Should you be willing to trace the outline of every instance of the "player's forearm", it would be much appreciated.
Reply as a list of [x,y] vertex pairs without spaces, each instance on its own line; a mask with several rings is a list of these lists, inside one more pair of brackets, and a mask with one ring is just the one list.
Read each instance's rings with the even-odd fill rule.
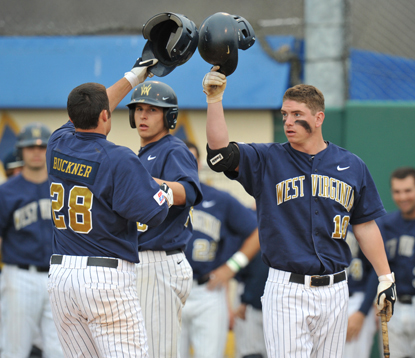
[[258,229],[255,229],[252,233],[244,242],[239,251],[240,251],[247,256],[246,257],[250,260],[249,261],[257,254],[260,249],[260,247]]
[[355,225],[353,227],[353,231],[361,249],[365,256],[369,260],[377,274],[379,276],[391,273],[385,250],[384,245],[380,231],[375,221],[373,220],[366,223]]
[[109,88],[107,88],[107,93],[109,100],[110,107],[110,111],[113,112],[118,105],[125,96],[131,91],[132,87],[130,83],[127,79],[123,77]]
[[208,144],[211,149],[217,149],[227,147],[229,143],[229,138],[227,126],[222,105],[222,102],[217,102],[208,104],[207,112],[207,116],[206,131]]
[[173,193],[174,203],[173,205],[181,206],[186,204],[186,192],[184,187],[181,183],[163,180],[162,179],[154,178],[154,179],[159,185],[165,183],[172,189]]

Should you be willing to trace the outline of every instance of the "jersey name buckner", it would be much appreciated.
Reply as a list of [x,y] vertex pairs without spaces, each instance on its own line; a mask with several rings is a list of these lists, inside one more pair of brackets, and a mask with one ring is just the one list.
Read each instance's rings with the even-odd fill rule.
[[[312,197],[316,196],[330,199],[340,203],[349,213],[354,203],[354,191],[350,185],[338,179],[323,175],[311,174]],[[276,185],[276,190],[277,206],[289,200],[304,196],[304,184],[305,176],[300,176],[298,177],[290,178],[282,181]]]

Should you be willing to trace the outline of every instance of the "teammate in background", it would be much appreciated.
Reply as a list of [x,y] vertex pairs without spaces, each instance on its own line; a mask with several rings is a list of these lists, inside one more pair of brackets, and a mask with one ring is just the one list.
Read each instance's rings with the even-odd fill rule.
[[347,233],[346,240],[349,245],[352,256],[351,264],[347,270],[348,274],[349,299],[348,308],[348,323],[344,358],[353,358],[357,357],[366,358],[370,358],[374,337],[377,329],[376,324],[375,310],[373,306],[373,303],[376,296],[377,278],[372,266],[362,252],[355,237],[350,227]]
[[23,161],[19,154],[16,150],[11,150],[6,156],[4,160],[3,165],[7,178],[9,178],[18,174],[22,171],[24,162]]
[[263,261],[259,252],[247,266],[240,271],[235,278],[240,282],[239,286],[242,291],[240,297],[240,302],[234,313],[234,325],[233,329],[235,336],[236,354],[236,358],[267,358],[264,336],[261,298],[263,294],[268,272],[268,267]]
[[174,196],[173,203],[166,220],[159,227],[151,228],[141,222],[137,224],[140,263],[137,267],[137,287],[148,337],[150,357],[167,358],[179,357],[179,349],[178,342],[180,338],[182,309],[190,292],[192,285],[192,269],[183,251],[191,237],[192,226],[189,213],[191,207],[201,202],[202,196],[198,175],[196,159],[181,140],[169,134],[169,129],[174,129],[177,121],[178,106],[176,94],[170,86],[157,81],[148,81],[134,88],[129,105],[129,120],[132,128],[136,128],[141,139],[141,146],[138,155],[143,165],[158,183],[164,182],[173,189]]
[[388,324],[390,356],[394,358],[415,358],[415,352],[415,241],[415,168],[409,167],[401,167],[391,173],[390,182],[392,198],[399,210],[389,213],[385,216],[376,220],[381,231],[385,244],[390,266],[396,275],[397,291],[397,301],[395,307],[394,319]]
[[224,171],[229,178],[239,181],[248,193],[256,199],[262,258],[270,267],[263,299],[264,332],[268,358],[285,357],[296,355],[304,357],[342,357],[346,338],[348,290],[345,268],[349,266],[351,260],[350,249],[344,239],[350,222],[359,245],[379,276],[377,303],[379,308],[388,307],[388,321],[392,315],[395,295],[395,282],[390,270],[379,230],[374,219],[386,214],[374,183],[364,162],[353,154],[323,139],[321,128],[324,120],[324,95],[316,88],[309,85],[298,85],[288,89],[284,94],[281,112],[288,143],[250,144],[230,142],[222,105],[223,92],[226,86],[226,76],[216,71],[220,68],[216,66],[204,77],[203,86],[208,101],[207,116],[208,164],[214,171]]
[[[193,287],[183,310],[181,344],[181,358],[188,358],[190,353],[189,347],[193,346],[195,358],[222,358],[225,349],[229,324],[227,293],[227,283],[242,268],[247,265],[249,261],[259,250],[259,243],[258,232],[255,214],[226,192],[218,190],[201,182],[201,187],[203,194],[203,201],[194,207],[192,214],[193,235],[187,245],[185,253],[193,270]],[[192,143],[185,143],[197,160],[200,168],[198,148]]]
[[0,235],[2,239],[2,259],[4,264],[1,276],[1,336],[2,358],[27,358],[31,352],[33,339],[40,333],[44,357],[64,357],[52,316],[47,289],[49,262],[52,251],[51,209],[46,164],[46,147],[50,134],[49,129],[44,125],[36,123],[27,126],[19,133],[16,145],[24,161],[23,169],[20,174],[12,177],[0,186]]
[[168,211],[168,201],[164,198],[171,197],[171,190],[164,186],[165,192],[160,189],[160,185],[153,180],[134,153],[130,149],[110,143],[106,138],[111,129],[111,114],[122,99],[137,84],[144,81],[148,74],[148,66],[153,65],[157,60],[142,61],[138,59],[132,70],[108,89],[98,83],[85,83],[73,89],[68,96],[67,105],[69,121],[53,133],[47,146],[47,159],[53,222],[53,253],[50,270],[49,291],[53,314],[65,356],[72,357],[149,357],[142,314],[136,290],[136,265],[139,261],[136,222],[140,221],[150,226],[158,225],[166,218]]

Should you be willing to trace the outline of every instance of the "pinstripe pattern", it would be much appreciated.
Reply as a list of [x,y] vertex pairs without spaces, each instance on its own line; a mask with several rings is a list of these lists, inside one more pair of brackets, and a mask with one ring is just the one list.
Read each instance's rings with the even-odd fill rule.
[[16,266],[5,264],[2,272],[1,289],[0,298],[1,296],[2,342],[3,351],[1,355],[2,358],[27,358],[31,350],[33,340],[36,334],[40,333],[43,351],[43,356],[47,358],[55,358],[63,357],[63,352],[61,347],[53,320],[47,289],[48,274],[38,272],[34,269],[26,270],[21,269]]
[[48,288],[54,319],[59,332],[59,337],[66,357],[148,357],[148,348],[146,342],[146,335],[141,310],[136,292],[136,283],[135,264],[118,259],[118,268],[110,268],[85,265],[88,257],[82,256],[64,256],[61,265],[51,265]]
[[250,305],[247,305],[245,315],[245,320],[238,318],[235,320],[235,324],[233,330],[235,334],[236,346],[236,357],[239,358],[252,354],[262,354],[263,357],[266,357],[266,351],[264,339],[263,323],[262,310],[257,309]]
[[290,273],[270,268],[263,298],[263,313],[265,341],[269,358],[285,358],[289,357],[298,358],[339,358],[343,357],[347,325],[348,288],[346,281],[323,287],[310,287],[310,276],[306,277],[305,284],[289,283]]
[[226,291],[226,287],[221,287],[214,290],[208,290],[207,284],[199,285],[194,281],[192,290],[188,298],[185,306],[183,310],[182,332],[180,341],[181,351],[181,358],[190,358],[190,346],[193,345],[194,356],[198,358],[219,358],[223,357],[226,344],[229,320]]
[[178,342],[180,337],[182,309],[191,290],[193,273],[191,267],[183,253],[167,256],[164,251],[144,251],[139,253],[140,263],[136,265],[137,269],[137,285],[138,293],[143,311],[144,320],[147,332],[150,357],[165,358],[175,358],[180,357]]

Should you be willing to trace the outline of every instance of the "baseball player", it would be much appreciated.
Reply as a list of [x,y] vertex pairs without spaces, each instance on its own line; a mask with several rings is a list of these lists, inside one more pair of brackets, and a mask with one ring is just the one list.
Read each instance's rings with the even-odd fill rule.
[[347,233],[346,240],[349,245],[352,256],[352,260],[350,265],[347,270],[348,276],[349,297],[348,310],[348,320],[346,341],[344,358],[353,358],[357,357],[370,358],[374,337],[377,329],[376,324],[375,310],[373,307],[373,303],[376,296],[377,278],[372,266],[362,252],[355,237],[350,227]]
[[135,88],[128,105],[131,128],[137,128],[141,145],[138,155],[143,165],[155,179],[159,183],[165,182],[174,191],[173,204],[165,221],[158,227],[150,228],[142,222],[137,223],[140,263],[137,267],[137,287],[149,341],[149,352],[151,357],[174,358],[179,356],[178,341],[180,337],[182,309],[189,294],[192,284],[192,270],[183,251],[191,236],[191,224],[189,213],[191,206],[196,205],[203,199],[198,176],[196,159],[181,140],[169,134],[169,129],[174,129],[177,119],[178,108],[176,94],[170,86],[157,81],[146,81]]
[[3,167],[4,167],[7,178],[9,178],[20,173],[22,171],[24,162],[23,161],[20,157],[18,152],[16,150],[12,150],[6,156],[3,163]]
[[233,329],[235,336],[236,354],[236,358],[266,358],[266,352],[263,329],[262,306],[261,300],[268,274],[268,267],[263,261],[259,252],[246,267],[239,272],[235,278],[239,281],[239,285],[238,290],[241,291],[239,300],[239,304],[234,312],[234,325]]
[[46,147],[50,134],[49,128],[41,124],[35,123],[27,126],[19,133],[16,145],[22,157],[24,164],[21,173],[14,176],[0,186],[0,235],[2,239],[2,259],[4,264],[1,276],[1,335],[2,358],[27,358],[32,348],[32,344],[36,336],[40,334],[44,357],[63,357],[62,351],[54,324],[47,289],[47,283],[50,257],[52,252],[51,208],[46,166]]
[[167,217],[169,200],[173,200],[171,190],[164,185],[162,191],[159,184],[154,181],[131,149],[110,143],[106,138],[111,128],[111,112],[134,86],[146,79],[149,66],[155,64],[155,60],[142,61],[138,59],[132,70],[108,89],[98,83],[86,83],[74,88],[68,96],[67,107],[70,120],[52,134],[47,147],[47,159],[53,222],[53,250],[48,286],[53,315],[65,356],[70,357],[148,357],[146,334],[136,288],[136,265],[139,261],[136,222],[140,221],[151,227],[159,224]]
[[397,301],[395,305],[395,311],[394,318],[388,323],[390,356],[395,358],[411,358],[415,357],[415,254],[414,246],[415,242],[415,168],[409,167],[402,167],[395,170],[391,175],[390,181],[392,198],[398,208],[399,209],[377,220],[380,229],[384,240],[390,265],[395,272],[397,285]]
[[[193,230],[193,235],[186,247],[185,253],[193,271],[193,287],[184,307],[182,317],[181,358],[189,357],[191,345],[193,349],[196,358],[222,358],[225,349],[229,324],[227,293],[227,283],[241,268],[233,257],[242,258],[245,266],[259,250],[259,239],[255,214],[226,192],[218,190],[201,182],[203,194],[203,201],[194,207],[192,216]],[[192,143],[185,143],[196,158],[200,167],[198,148]]]
[[324,95],[316,88],[309,85],[298,85],[288,89],[284,95],[281,111],[287,143],[251,144],[229,142],[222,102],[223,93],[226,86],[226,76],[218,72],[219,67],[215,65],[204,78],[203,85],[208,104],[207,114],[208,164],[214,171],[224,171],[227,176],[240,182],[248,193],[256,199],[262,258],[270,267],[263,298],[264,331],[268,357],[342,357],[346,335],[348,293],[346,269],[351,260],[350,250],[345,240],[348,224],[352,223],[354,233],[362,250],[373,266],[379,277],[377,304],[379,308],[387,307],[389,320],[392,314],[395,295],[395,283],[389,267],[379,230],[374,220],[386,213],[367,167],[361,159],[349,152],[323,139],[321,129],[324,119]]

